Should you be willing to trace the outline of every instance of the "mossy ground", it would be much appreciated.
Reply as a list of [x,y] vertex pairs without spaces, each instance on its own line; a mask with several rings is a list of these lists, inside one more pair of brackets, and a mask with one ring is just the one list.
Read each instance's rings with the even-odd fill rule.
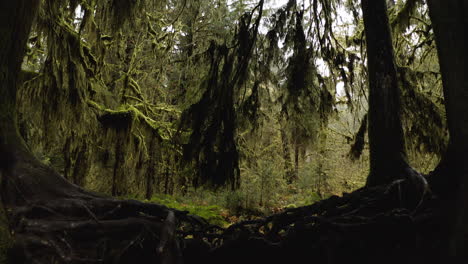
[[205,189],[193,189],[189,190],[183,195],[176,195],[156,194],[149,200],[136,196],[126,196],[120,197],[126,199],[134,199],[164,205],[168,207],[183,211],[188,211],[190,214],[200,216],[212,224],[224,227],[228,226],[239,221],[248,220],[264,217],[273,213],[277,213],[285,209],[299,207],[313,203],[329,196],[321,197],[318,194],[310,191],[306,192],[301,192],[291,186],[291,193],[281,198],[279,202],[260,205],[253,202],[246,202],[249,198],[247,193],[241,190],[235,191],[219,190],[215,192]]

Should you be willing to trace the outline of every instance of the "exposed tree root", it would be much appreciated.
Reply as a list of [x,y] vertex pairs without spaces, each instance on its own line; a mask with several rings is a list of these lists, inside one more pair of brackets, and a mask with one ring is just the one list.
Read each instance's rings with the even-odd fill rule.
[[10,258],[12,263],[181,263],[182,257],[175,228],[193,233],[203,233],[208,223],[199,217],[189,215],[185,212],[169,209],[164,206],[131,200],[120,200],[86,191],[66,181],[54,171],[23,152],[17,152],[9,167],[2,172],[3,180],[1,186],[3,203],[6,209],[11,231],[15,239]]
[[400,180],[386,186],[358,190],[342,197],[333,197],[309,206],[289,210],[258,220],[239,223],[232,226],[223,233],[223,244],[211,251],[208,263],[304,263],[308,262],[325,263],[439,263],[438,247],[440,234],[437,199],[427,195],[421,204],[416,197],[404,196],[410,186]]
[[[319,263],[438,263],[438,249],[440,245],[439,201],[428,192],[418,192],[410,180],[398,180],[388,185],[361,189],[341,197],[334,196],[309,206],[292,209],[260,219],[236,223],[226,229],[210,225],[204,219],[158,205],[129,200],[119,200],[87,192],[75,186],[62,186],[69,192],[58,192],[55,198],[51,199],[51,195],[44,195],[45,199],[26,199],[16,203],[6,202],[10,224],[15,240],[10,256],[12,263],[210,263],[303,263],[311,261]],[[24,170],[11,170],[15,185],[20,190],[28,184],[16,172]]]

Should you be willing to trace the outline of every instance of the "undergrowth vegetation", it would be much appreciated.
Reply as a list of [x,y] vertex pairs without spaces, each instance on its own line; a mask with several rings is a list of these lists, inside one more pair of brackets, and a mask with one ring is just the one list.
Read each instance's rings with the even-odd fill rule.
[[149,202],[160,204],[164,205],[168,207],[184,211],[187,211],[191,214],[197,215],[207,220],[211,224],[222,226],[228,226],[227,217],[226,219],[227,214],[226,210],[219,205],[212,201],[208,202],[205,200],[194,200],[192,196],[191,199],[187,199],[187,197],[176,197],[168,195],[158,194],[153,197]]
[[165,205],[172,208],[186,211],[204,218],[213,224],[225,226],[240,220],[247,220],[279,212],[284,209],[308,205],[333,195],[340,195],[345,192],[349,192],[363,186],[367,172],[368,153],[366,149],[360,160],[354,162],[344,158],[349,150],[342,136],[335,133],[330,133],[323,146],[323,151],[306,153],[299,164],[297,179],[293,182],[288,182],[283,173],[283,162],[273,155],[256,160],[252,160],[241,163],[241,185],[239,189],[219,188],[213,190],[201,187],[197,188],[191,187],[183,191],[177,191],[172,194],[154,194],[150,200],[135,196],[131,198],[139,199]]
[[[368,147],[367,142],[360,158],[353,161],[347,158],[350,149],[345,136],[346,131],[339,131],[339,122],[335,121],[329,128],[327,135],[317,150],[304,154],[299,163],[297,179],[291,184],[285,179],[281,157],[276,156],[271,152],[260,159],[250,159],[241,163],[241,187],[235,191],[225,188],[210,189],[201,187],[197,188],[191,187],[182,191],[176,191],[172,194],[154,194],[150,200],[135,196],[131,197],[138,199],[165,205],[172,208],[189,212],[204,218],[210,223],[225,227],[240,220],[247,220],[279,212],[287,208],[293,208],[311,204],[334,195],[340,196],[344,193],[348,193],[364,186],[366,177],[368,173]],[[409,157],[412,164],[427,174],[438,159],[435,157],[422,156],[410,153]],[[270,138],[274,143],[278,138]],[[427,164],[430,159],[432,164]]]

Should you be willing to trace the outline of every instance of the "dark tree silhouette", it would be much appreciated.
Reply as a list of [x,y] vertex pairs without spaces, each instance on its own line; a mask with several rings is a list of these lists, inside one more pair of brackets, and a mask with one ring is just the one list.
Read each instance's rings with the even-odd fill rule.
[[401,103],[395,62],[386,4],[386,0],[361,0],[367,47],[367,60],[369,76],[369,95],[368,130],[370,150],[370,174],[367,179],[367,186],[374,186],[388,183],[399,178],[406,177],[417,183],[420,186],[424,185],[424,180],[420,175],[408,165],[406,155],[404,138],[400,113]]
[[361,0],[364,22],[367,47],[367,58],[369,77],[369,131],[370,157],[370,174],[367,180],[367,185],[372,186],[390,182],[403,173],[407,166],[402,125],[399,113],[401,104],[395,62],[385,0]]
[[434,173],[433,185],[446,200],[448,236],[447,251],[450,257],[459,258],[466,255],[466,246],[464,242],[468,217],[468,162],[467,158],[468,144],[468,55],[467,47],[468,43],[468,22],[467,18],[468,10],[468,2],[461,0],[449,0],[445,1],[429,0],[428,3],[435,36],[442,78],[447,119],[450,136],[448,150]]
[[26,1],[3,1],[0,4],[0,34],[3,36],[0,40],[0,79],[0,140],[1,154],[0,165],[3,172],[12,165],[12,158],[10,154],[13,148],[18,149],[24,153],[26,150],[25,145],[19,135],[16,120],[16,94],[20,71],[21,64],[25,51],[26,43],[32,22],[35,16],[36,11],[40,1],[34,0]]

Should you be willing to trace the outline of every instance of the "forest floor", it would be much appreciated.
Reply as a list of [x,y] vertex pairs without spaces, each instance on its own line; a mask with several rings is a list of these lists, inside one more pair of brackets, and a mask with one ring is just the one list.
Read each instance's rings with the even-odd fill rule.
[[[387,185],[370,188],[362,188],[342,196],[333,196],[306,206],[285,209],[280,212],[266,216],[256,216],[251,219],[237,222],[233,224],[228,223],[229,218],[220,219],[215,217],[209,221],[196,217],[187,217],[186,213],[174,209],[177,227],[173,230],[176,234],[174,241],[170,242],[171,212],[165,218],[161,210],[160,224],[155,230],[162,230],[156,235],[156,239],[147,233],[136,234],[135,239],[124,249],[127,253],[117,254],[123,257],[95,263],[133,263],[137,260],[141,263],[243,263],[304,263],[304,260],[330,264],[341,263],[445,263],[439,261],[439,249],[443,246],[440,239],[441,235],[440,201],[430,193],[416,196],[412,186],[404,181],[400,180]],[[147,260],[136,254],[148,249],[147,245],[152,245],[153,250],[161,245],[169,251],[169,255],[161,258],[159,262],[152,262],[154,254]],[[142,204],[122,200],[122,204],[138,207],[143,210]],[[205,211],[216,213],[215,207],[209,206]],[[113,239],[129,235],[116,233]],[[125,213],[124,207],[119,207],[120,213]],[[193,213],[198,213],[192,208],[186,208]],[[104,220],[95,220],[99,223],[105,224]],[[82,243],[95,243],[90,240]],[[88,263],[73,261],[69,263]],[[163,246],[166,242],[172,246]]]
[[304,263],[304,259],[320,263],[440,263],[439,249],[443,246],[440,239],[441,226],[439,208],[439,200],[427,193],[424,197],[408,196],[410,186],[402,181],[397,181],[389,185],[372,188],[363,188],[341,197],[334,196],[307,206],[288,209],[270,216],[249,221],[243,221],[230,226],[216,236],[212,234],[216,239],[207,239],[206,252],[200,257],[200,247],[183,246],[185,263],[201,263],[192,260],[204,261],[203,263]]

